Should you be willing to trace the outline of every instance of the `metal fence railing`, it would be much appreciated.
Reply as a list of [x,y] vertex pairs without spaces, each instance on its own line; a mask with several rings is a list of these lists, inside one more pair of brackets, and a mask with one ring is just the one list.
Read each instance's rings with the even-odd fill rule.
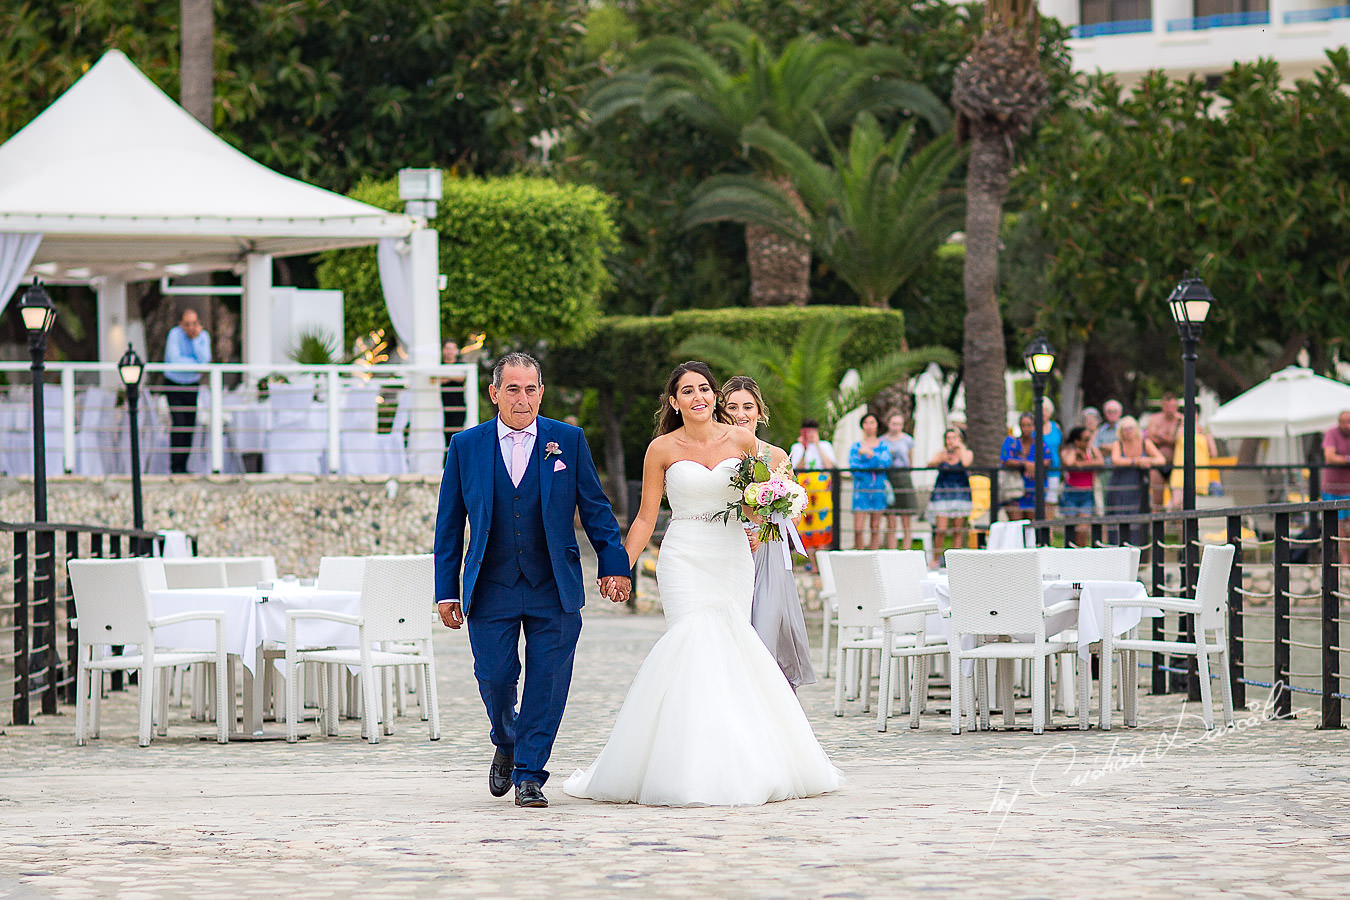
[[[43,714],[56,714],[59,701],[74,703],[76,647],[75,612],[66,563],[75,558],[117,558],[152,555],[160,550],[161,535],[152,532],[63,523],[0,523],[0,538],[12,541],[7,571],[0,571],[0,681],[0,710],[9,709],[11,724],[29,724],[35,708]],[[121,672],[113,673],[113,689],[122,688]]]
[[[140,466],[143,474],[169,474],[177,451],[191,474],[268,472],[273,474],[360,475],[439,474],[448,435],[479,421],[477,366],[465,363],[421,368],[403,365],[348,365],[334,366],[213,364],[189,366],[146,365],[147,378],[140,388],[137,414]],[[122,385],[111,363],[49,363],[43,390],[47,474],[116,475],[130,472],[130,421]],[[0,474],[23,476],[33,473],[33,389],[27,364],[0,361],[0,419]],[[166,368],[202,371],[196,391],[196,424],[177,423],[164,385],[152,384]],[[174,392],[175,403],[182,405],[181,392]]]

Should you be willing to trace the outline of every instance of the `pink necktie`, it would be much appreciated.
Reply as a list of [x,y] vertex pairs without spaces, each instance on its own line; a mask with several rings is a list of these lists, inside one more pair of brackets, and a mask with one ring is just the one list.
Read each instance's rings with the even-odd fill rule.
[[519,486],[528,463],[528,456],[525,443],[528,433],[523,431],[511,432],[511,437],[514,443],[513,445],[510,474],[514,485]]

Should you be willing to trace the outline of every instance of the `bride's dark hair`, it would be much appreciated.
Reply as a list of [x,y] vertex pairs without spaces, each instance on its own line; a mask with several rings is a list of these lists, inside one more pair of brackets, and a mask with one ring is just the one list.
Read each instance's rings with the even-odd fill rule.
[[726,411],[721,398],[718,394],[718,383],[708,365],[700,361],[686,361],[676,366],[672,372],[661,395],[655,432],[655,436],[661,436],[682,427],[682,416],[672,407],[670,401],[674,397],[683,376],[691,372],[701,375],[706,379],[716,397],[714,413],[714,420],[727,424],[734,424]]

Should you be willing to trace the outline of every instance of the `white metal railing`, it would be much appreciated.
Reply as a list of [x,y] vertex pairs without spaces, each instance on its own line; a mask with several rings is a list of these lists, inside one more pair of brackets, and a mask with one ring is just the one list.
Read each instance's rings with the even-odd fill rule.
[[[463,429],[479,422],[477,366],[466,363],[419,368],[407,365],[335,366],[218,364],[147,364],[146,372],[203,371],[188,470],[199,474],[262,471],[278,474],[439,474],[447,435],[446,414],[463,412]],[[124,391],[113,363],[48,363],[44,399],[48,474],[106,475],[130,472],[129,427]],[[0,472],[10,475],[31,474],[33,469],[32,384],[28,363],[0,362],[0,371],[9,382],[8,393],[0,397]],[[150,474],[168,473],[171,453],[169,404],[159,385],[147,387],[146,377],[140,391],[138,426],[141,471]],[[443,403],[441,378],[463,376],[463,406],[448,407]],[[227,391],[226,381],[238,384]]]

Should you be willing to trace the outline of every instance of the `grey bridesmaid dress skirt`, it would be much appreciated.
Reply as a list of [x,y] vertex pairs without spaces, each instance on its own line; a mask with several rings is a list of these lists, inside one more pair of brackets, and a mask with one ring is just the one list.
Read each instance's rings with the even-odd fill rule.
[[811,659],[803,612],[792,571],[785,567],[779,542],[766,542],[754,551],[754,588],[751,615],[752,625],[771,653],[785,676],[794,689],[818,681]]

